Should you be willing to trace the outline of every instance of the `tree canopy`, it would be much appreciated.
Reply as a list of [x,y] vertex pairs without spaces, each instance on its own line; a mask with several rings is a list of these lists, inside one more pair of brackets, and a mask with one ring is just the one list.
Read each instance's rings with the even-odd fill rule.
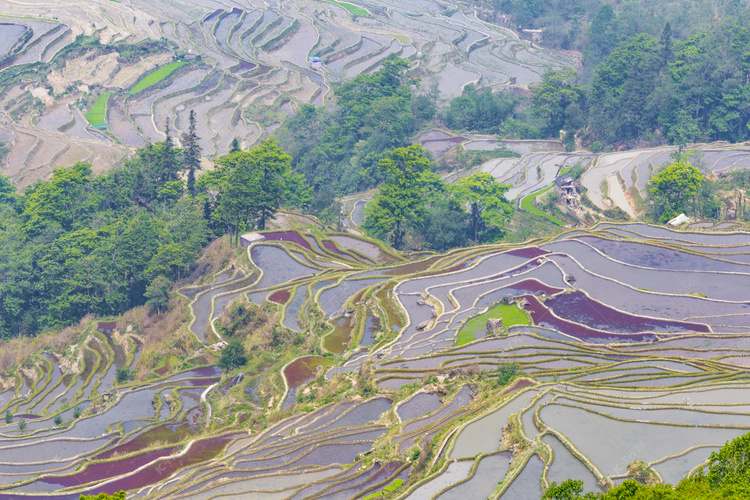
[[272,138],[264,141],[249,151],[238,151],[230,153],[215,160],[216,168],[202,176],[197,183],[197,189],[211,197],[215,201],[212,205],[212,220],[217,226],[231,234],[236,242],[243,231],[255,229],[263,230],[282,205],[305,206],[311,199],[311,190],[302,174],[293,173],[291,169],[291,158],[280,146],[276,139]]
[[239,368],[247,363],[247,358],[244,346],[241,340],[237,338],[232,338],[225,347],[222,348],[219,365],[225,372],[229,372],[235,369]]
[[388,242],[398,249],[408,247],[412,249],[424,248],[442,251],[464,245],[471,239],[477,242],[494,240],[501,236],[503,228],[515,209],[503,196],[509,186],[500,184],[488,173],[477,173],[460,180],[454,185],[445,184],[431,169],[431,164],[420,144],[408,147],[392,150],[387,158],[380,161],[386,180],[379,188],[372,201],[366,205],[363,229],[370,235]]
[[391,151],[388,156],[380,161],[380,166],[387,180],[380,186],[377,194],[365,209],[365,219],[363,228],[370,234],[390,242],[395,249],[402,249],[407,226],[416,227],[420,225],[425,215],[424,200],[420,194],[424,172],[430,172],[430,162],[422,145],[414,145],[406,148],[398,148]]
[[337,194],[345,194],[374,187],[383,180],[383,172],[378,166],[386,151],[408,145],[408,139],[414,132],[415,120],[411,105],[411,93],[404,73],[408,65],[406,61],[392,55],[383,60],[381,68],[376,73],[363,73],[335,87],[336,105],[328,108],[305,106],[275,132],[281,144],[294,158],[292,165],[295,171],[305,175],[311,185],[315,188],[316,196],[324,197],[329,196],[331,190]]
[[489,231],[500,232],[511,215],[514,209],[513,205],[505,200],[504,195],[511,186],[506,184],[499,184],[491,174],[484,172],[480,172],[459,180],[452,189],[459,202],[468,204],[471,230],[475,244],[480,241],[480,236]]
[[649,195],[649,211],[653,219],[663,221],[668,220],[682,213],[693,215],[697,202],[695,198],[705,178],[696,167],[686,162],[678,162],[666,167],[651,179],[647,187],[647,191]]
[[33,334],[43,329],[60,327],[76,321],[87,314],[115,315],[148,301],[157,309],[165,307],[170,288],[191,266],[210,236],[208,221],[204,218],[203,201],[185,193],[184,182],[179,177],[185,170],[183,152],[165,141],[139,149],[134,156],[104,175],[94,176],[90,164],[82,163],[54,170],[51,179],[37,182],[20,194],[15,194],[9,181],[0,175],[0,191],[3,197],[0,206],[0,300],[0,334],[4,337]]
[[469,130],[487,133],[497,133],[501,131],[503,122],[512,115],[519,102],[518,98],[513,97],[507,92],[493,92],[490,87],[477,88],[473,85],[467,85],[460,96],[451,101],[445,119],[445,124],[450,128],[458,130]]

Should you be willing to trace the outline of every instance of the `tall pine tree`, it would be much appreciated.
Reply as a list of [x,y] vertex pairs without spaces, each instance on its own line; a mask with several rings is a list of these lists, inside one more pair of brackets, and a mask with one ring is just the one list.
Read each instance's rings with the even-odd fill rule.
[[187,180],[187,188],[188,192],[191,196],[195,194],[195,172],[200,169],[201,148],[198,142],[195,129],[196,129],[195,115],[194,110],[191,110],[189,116],[189,127],[188,134],[183,136],[184,152],[184,168],[188,171]]
[[[159,156],[160,162],[160,173],[159,177],[162,185],[176,180],[179,178],[180,166],[178,162],[177,155],[171,135],[170,121],[167,117],[165,124],[165,131],[166,139],[161,145],[161,150]],[[157,148],[159,145],[157,142]]]

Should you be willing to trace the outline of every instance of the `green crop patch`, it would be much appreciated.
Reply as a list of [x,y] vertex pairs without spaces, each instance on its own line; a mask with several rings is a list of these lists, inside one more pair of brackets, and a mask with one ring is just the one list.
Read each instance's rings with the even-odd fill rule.
[[128,93],[134,94],[159,82],[164,79],[181,66],[187,63],[183,61],[177,61],[157,69],[141,78]]
[[88,122],[95,127],[105,124],[106,110],[107,99],[112,95],[113,92],[106,92],[101,95],[85,115]]
[[363,500],[381,498],[387,494],[395,491],[404,483],[404,479],[397,478],[392,481],[389,485],[384,488],[384,490],[366,496]]
[[560,226],[565,226],[565,222],[556,217],[541,210],[535,206],[534,201],[537,197],[552,189],[555,185],[550,185],[523,198],[520,205],[520,208],[527,211],[545,218]]
[[459,333],[457,345],[463,345],[477,339],[477,334],[486,328],[487,319],[502,319],[504,329],[514,325],[529,325],[530,321],[524,312],[513,304],[508,304],[500,303],[490,309],[486,312],[472,318],[464,324]]
[[362,8],[345,2],[341,2],[336,0],[320,0],[327,2],[335,4],[342,7],[347,10],[350,14],[358,16],[369,16],[369,12]]

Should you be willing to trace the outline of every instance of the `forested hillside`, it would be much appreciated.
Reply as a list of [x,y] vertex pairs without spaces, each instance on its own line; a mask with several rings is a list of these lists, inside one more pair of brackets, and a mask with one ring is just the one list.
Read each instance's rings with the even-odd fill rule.
[[[749,139],[750,100],[750,8],[738,2],[685,1],[643,4],[631,2],[613,4],[596,2],[538,2],[531,0],[499,0],[487,4],[496,12],[495,21],[507,23],[521,30],[528,28],[541,29],[542,44],[551,47],[580,50],[583,54],[582,67],[578,72],[567,70],[547,72],[538,86],[531,85],[531,100],[506,115],[521,119],[532,126],[519,129],[514,120],[500,128],[502,134],[523,138],[558,136],[563,129],[570,149],[574,147],[573,135],[577,136],[582,145],[596,151],[611,148],[718,141],[741,142]],[[482,124],[450,121],[468,130],[483,130]],[[532,113],[522,111],[530,104]]]
[[320,195],[346,193],[368,189],[377,185],[383,178],[378,168],[378,163],[387,150],[408,145],[408,138],[412,136],[417,125],[413,110],[412,94],[404,70],[409,67],[407,61],[391,55],[376,73],[359,75],[335,89],[336,101],[332,108],[303,106],[300,112],[285,123],[275,134],[293,158],[293,167],[307,177]]
[[101,316],[121,314],[130,308],[147,303],[158,309],[166,305],[173,285],[189,272],[204,246],[213,238],[229,232],[235,239],[240,232],[256,228],[262,229],[281,204],[297,207],[309,200],[309,190],[302,176],[291,174],[290,159],[273,140],[265,141],[249,152],[237,151],[217,159],[215,169],[194,182],[195,158],[201,154],[194,138],[183,137],[184,149],[175,148],[167,129],[167,140],[139,149],[136,155],[104,175],[93,176],[90,164],[78,163],[68,168],[56,169],[50,181],[39,181],[19,195],[5,177],[0,176],[0,334],[6,337],[34,334],[42,330],[70,324],[89,314]]

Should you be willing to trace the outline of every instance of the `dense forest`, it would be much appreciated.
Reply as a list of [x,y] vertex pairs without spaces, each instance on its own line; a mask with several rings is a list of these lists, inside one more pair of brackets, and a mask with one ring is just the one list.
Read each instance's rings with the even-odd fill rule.
[[293,159],[292,166],[309,180],[317,195],[312,208],[326,207],[336,194],[356,192],[374,187],[383,180],[379,165],[386,152],[395,148],[407,146],[418,125],[415,112],[424,119],[429,119],[430,101],[413,98],[410,88],[411,81],[404,75],[408,62],[395,56],[389,56],[376,73],[359,75],[335,88],[336,104],[329,108],[306,105],[274,134]]
[[[559,137],[562,130],[569,150],[575,148],[575,138],[595,152],[611,148],[717,141],[741,142],[750,139],[750,51],[749,7],[739,2],[680,1],[646,5],[630,1],[613,5],[597,2],[541,2],[534,0],[496,0],[489,5],[498,13],[509,14],[515,28],[543,28],[543,45],[580,50],[583,55],[582,71],[548,72],[526,99],[515,99],[510,95],[497,99],[497,133],[510,137],[526,138]],[[445,122],[467,130],[489,131],[485,118],[472,111],[487,96],[468,88],[460,100],[469,106],[450,106]]]
[[244,231],[263,228],[281,204],[298,208],[311,197],[303,177],[290,173],[290,159],[273,140],[265,141],[251,151],[236,151],[216,160],[216,168],[194,182],[200,153],[194,134],[183,136],[183,148],[175,148],[167,126],[167,140],[138,149],[135,156],[104,175],[94,176],[90,164],[78,163],[68,168],[56,169],[50,181],[38,181],[20,195],[6,178],[0,176],[0,333],[4,337],[33,334],[45,329],[67,325],[88,314],[103,316],[120,314],[135,306],[147,303],[158,309],[166,305],[172,285],[189,271],[205,245],[214,237],[229,233],[234,236]]

